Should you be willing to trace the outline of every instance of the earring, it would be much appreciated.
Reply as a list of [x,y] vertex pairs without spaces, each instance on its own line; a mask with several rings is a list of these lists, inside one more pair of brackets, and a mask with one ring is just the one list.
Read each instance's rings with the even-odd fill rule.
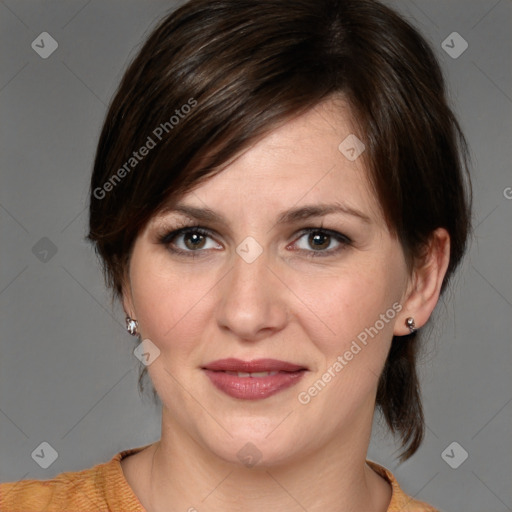
[[417,331],[415,324],[414,318],[410,317],[409,317],[405,320],[405,324],[409,329],[411,334],[412,334]]
[[128,316],[126,318],[126,328],[130,335],[135,336],[138,334],[138,323],[136,320],[132,319]]

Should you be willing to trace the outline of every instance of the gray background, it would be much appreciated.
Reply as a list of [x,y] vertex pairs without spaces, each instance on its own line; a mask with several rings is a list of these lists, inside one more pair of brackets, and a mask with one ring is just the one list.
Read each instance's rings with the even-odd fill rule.
[[[106,109],[129,59],[159,18],[176,4],[169,1],[57,1],[47,2],[0,0],[0,41],[1,171],[0,206],[2,258],[0,269],[1,346],[0,369],[0,480],[47,479],[61,472],[87,468],[110,459],[117,451],[154,442],[160,435],[160,410],[137,392],[138,361],[132,353],[135,341],[124,330],[122,310],[111,306],[93,251],[83,239],[86,233],[88,184],[98,135]],[[433,43],[445,71],[453,104],[472,148],[475,201],[473,243],[453,288],[437,311],[438,322],[422,360],[421,371],[428,431],[423,446],[411,460],[397,467],[396,446],[377,422],[368,457],[392,469],[405,491],[446,511],[497,512],[512,510],[512,446],[511,440],[512,388],[510,384],[512,295],[511,244],[512,177],[511,172],[511,0],[413,1],[390,1]],[[42,59],[30,46],[43,31],[49,32],[60,46],[48,59]],[[50,468],[41,469],[30,455],[45,440],[59,453]],[[453,470],[440,455],[455,440],[470,454],[461,466]],[[440,45],[455,30],[470,44],[459,58],[451,58]]]

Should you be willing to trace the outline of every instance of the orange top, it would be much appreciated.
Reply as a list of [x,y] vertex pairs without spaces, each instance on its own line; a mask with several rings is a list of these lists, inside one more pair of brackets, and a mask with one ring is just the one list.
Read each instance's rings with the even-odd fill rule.
[[[108,462],[80,471],[62,473],[49,480],[25,480],[0,484],[0,511],[5,512],[107,512],[146,512],[126,480],[120,462],[123,458],[142,450],[150,445],[121,451]],[[387,512],[440,512],[434,508],[407,496],[400,488],[396,480],[390,471],[374,462],[367,461],[368,465],[389,482],[392,487],[392,496]]]

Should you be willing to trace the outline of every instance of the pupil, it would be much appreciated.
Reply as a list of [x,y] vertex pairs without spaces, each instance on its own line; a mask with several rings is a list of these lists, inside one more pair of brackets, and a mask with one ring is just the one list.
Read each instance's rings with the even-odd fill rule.
[[196,248],[200,247],[201,243],[205,241],[203,235],[196,233],[192,233],[187,236],[185,241],[188,248],[196,249]]
[[[324,246],[328,246],[328,235],[322,234],[313,234],[315,235],[310,235],[310,241],[312,241],[314,246],[318,248]],[[322,240],[323,238],[324,242],[322,243],[321,239]],[[326,242],[327,239],[327,244]]]

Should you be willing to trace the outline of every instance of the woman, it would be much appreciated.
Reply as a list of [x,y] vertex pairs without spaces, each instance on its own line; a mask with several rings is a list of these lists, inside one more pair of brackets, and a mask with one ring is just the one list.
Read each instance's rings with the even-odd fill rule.
[[162,434],[159,442],[118,453],[111,461],[80,472],[63,473],[52,480],[2,484],[1,510],[229,511],[233,510],[434,511],[433,507],[405,495],[389,470],[366,458],[375,407],[402,442],[402,461],[413,455],[422,441],[424,425],[415,360],[421,333],[464,252],[469,226],[469,187],[465,139],[447,102],[441,69],[426,41],[396,13],[374,0],[192,0],[162,21],[131,64],[108,111],[98,147],[91,184],[89,237],[103,262],[106,281],[125,308],[128,331],[142,342],[135,350],[143,363],[140,384],[147,371],[162,406]]

